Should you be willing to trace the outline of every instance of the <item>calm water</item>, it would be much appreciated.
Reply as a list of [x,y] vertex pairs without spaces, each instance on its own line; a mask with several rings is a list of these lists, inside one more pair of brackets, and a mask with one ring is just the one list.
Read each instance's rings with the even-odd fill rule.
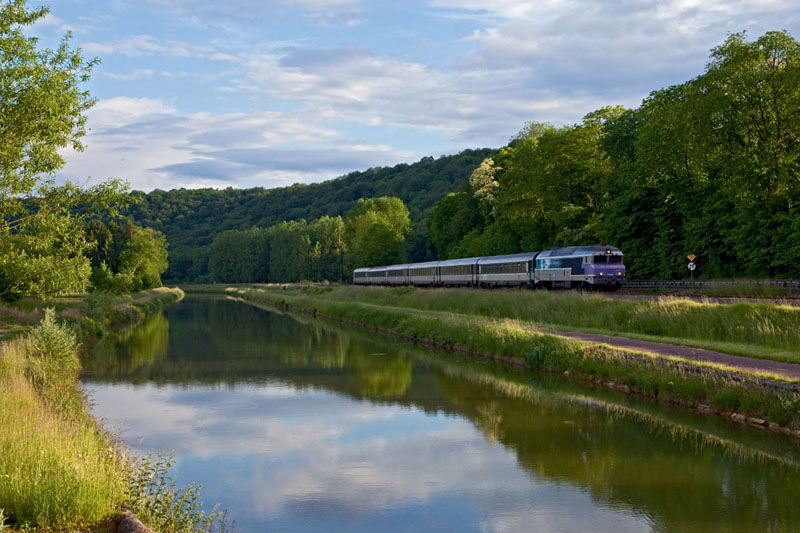
[[239,531],[609,531],[798,531],[800,524],[800,449],[789,440],[687,413],[675,413],[610,392],[584,389],[559,381],[531,382],[528,376],[353,330],[312,322],[223,299],[189,298],[99,349],[88,364],[83,386],[95,401],[95,412],[121,433],[122,439],[139,450],[175,450],[178,483],[200,482],[208,509],[216,502],[227,508]]

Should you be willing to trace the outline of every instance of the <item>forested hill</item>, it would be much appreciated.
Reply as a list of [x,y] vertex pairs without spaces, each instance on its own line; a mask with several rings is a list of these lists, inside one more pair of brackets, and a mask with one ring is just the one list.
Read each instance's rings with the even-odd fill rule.
[[207,273],[207,248],[219,232],[234,229],[247,229],[254,226],[266,227],[285,220],[312,220],[325,215],[343,215],[354,206],[359,198],[393,196],[401,198],[409,210],[412,223],[412,233],[409,244],[409,260],[420,261],[432,256],[427,222],[433,206],[447,194],[459,188],[484,158],[492,156],[496,151],[491,149],[476,149],[438,158],[426,157],[415,163],[370,169],[320,183],[271,189],[180,189],[168,191],[156,190],[147,194],[136,192],[142,200],[129,211],[135,223],[162,231],[169,242],[169,268],[163,277],[168,281],[203,281]]

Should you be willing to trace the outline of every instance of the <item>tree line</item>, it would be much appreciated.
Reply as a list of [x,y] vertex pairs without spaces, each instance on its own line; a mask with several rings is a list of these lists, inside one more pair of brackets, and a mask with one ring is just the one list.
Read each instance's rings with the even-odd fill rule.
[[[174,281],[278,281],[348,279],[352,267],[528,251],[563,245],[605,242],[622,248],[632,278],[680,278],[686,275],[686,254],[695,253],[701,277],[800,277],[800,44],[786,32],[770,32],[751,42],[744,33],[734,34],[713,50],[704,72],[690,81],[652,92],[638,108],[606,107],[587,114],[580,123],[559,127],[531,121],[501,150],[467,150],[457,155],[353,173],[324,183],[273,189],[128,192],[126,183],[113,179],[92,187],[56,183],[53,177],[64,163],[59,151],[66,147],[82,151],[86,112],[95,101],[83,87],[96,63],[71,47],[68,34],[56,49],[42,49],[22,31],[47,14],[47,8],[28,9],[24,0],[11,0],[0,7],[0,297],[7,299],[100,289],[127,292],[160,285],[163,271]],[[167,263],[167,238],[172,245]]]
[[211,281],[231,283],[244,282],[267,282],[284,283],[304,280],[321,281],[344,281],[349,279],[353,266],[372,266],[403,262],[406,256],[406,240],[411,228],[409,212],[402,200],[391,196],[359,200],[346,216],[324,216],[309,222],[303,220],[285,221],[269,227],[225,231],[216,236],[210,247],[208,267]]
[[705,278],[768,277],[800,277],[800,44],[786,32],[769,32],[752,42],[742,33],[734,34],[713,50],[704,73],[687,82],[652,92],[638,108],[604,107],[585,116],[581,123],[557,128],[548,124],[530,123],[498,154],[481,162],[461,188],[437,203],[431,218],[431,238],[440,258],[509,253],[597,242],[615,245],[624,251],[630,276],[640,278],[681,278],[687,276],[687,254],[696,254],[699,273]]
[[149,193],[133,192],[140,201],[125,211],[138,225],[155,228],[164,233],[170,244],[170,266],[163,276],[168,282],[210,281],[210,245],[219,233],[231,230],[247,230],[254,227],[265,228],[284,221],[315,220],[324,216],[345,217],[361,198],[398,197],[407,206],[413,227],[406,241],[406,253],[409,260],[422,261],[436,258],[430,239],[428,219],[435,204],[466,181],[470,173],[482,160],[497,151],[489,149],[478,149],[435,158],[425,157],[415,163],[375,168],[350,173],[339,178],[319,183],[295,185],[271,189],[178,189],[169,191],[155,190]]
[[112,179],[91,187],[83,187],[70,182],[57,185],[53,176],[65,163],[59,151],[66,147],[82,151],[81,139],[85,134],[85,113],[95,101],[83,87],[97,61],[84,58],[78,49],[72,49],[68,33],[56,49],[39,49],[36,38],[27,36],[22,30],[48,15],[47,7],[28,9],[24,0],[11,0],[0,5],[0,298],[11,300],[29,296],[46,296],[97,289],[128,292],[161,285],[160,275],[166,267],[166,242],[162,234],[123,220],[120,213],[133,202],[124,182]]

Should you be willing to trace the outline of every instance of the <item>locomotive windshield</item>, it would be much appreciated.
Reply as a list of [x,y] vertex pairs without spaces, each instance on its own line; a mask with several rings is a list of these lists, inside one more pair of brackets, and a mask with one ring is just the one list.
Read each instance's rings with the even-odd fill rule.
[[595,255],[593,258],[593,263],[597,264],[598,263],[615,263],[617,264],[622,263],[622,255]]

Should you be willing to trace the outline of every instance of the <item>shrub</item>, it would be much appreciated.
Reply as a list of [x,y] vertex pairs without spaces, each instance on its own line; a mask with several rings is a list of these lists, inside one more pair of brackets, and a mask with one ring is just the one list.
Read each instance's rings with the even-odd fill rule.
[[213,531],[216,526],[221,531],[225,531],[224,515],[220,513],[205,514],[201,509],[200,486],[193,484],[184,489],[176,488],[174,480],[169,474],[173,459],[172,453],[166,454],[162,452],[156,455],[150,454],[140,459],[131,472],[130,493],[130,504],[141,520],[156,530],[164,533],[194,531]]
[[47,385],[55,386],[66,380],[73,380],[79,371],[80,365],[77,357],[78,343],[75,336],[68,328],[61,325],[57,320],[54,308],[47,308],[42,322],[32,329],[28,336],[31,343],[31,350],[26,371],[26,375],[36,389],[42,392]]

